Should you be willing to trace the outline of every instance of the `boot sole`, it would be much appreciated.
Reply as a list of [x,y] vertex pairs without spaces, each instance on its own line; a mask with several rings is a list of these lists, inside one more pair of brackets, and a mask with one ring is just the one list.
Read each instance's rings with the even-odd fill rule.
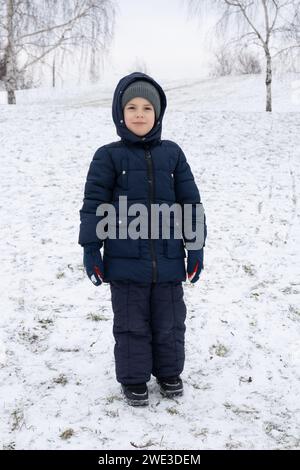
[[149,404],[149,400],[132,400],[125,397],[125,400],[128,405],[136,407],[141,407],[148,406]]
[[172,398],[178,396],[183,396],[183,389],[175,391],[166,391],[162,389],[160,389],[160,392],[162,396],[168,398]]
[[143,399],[136,399],[138,400],[131,399],[127,397],[126,396],[123,390],[121,389],[122,394],[126,403],[131,406],[139,407],[148,406],[149,404],[149,398]]

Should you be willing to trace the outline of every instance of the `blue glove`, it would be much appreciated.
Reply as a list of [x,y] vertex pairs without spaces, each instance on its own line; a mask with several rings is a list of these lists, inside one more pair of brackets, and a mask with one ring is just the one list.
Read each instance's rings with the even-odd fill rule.
[[204,256],[204,252],[203,248],[200,250],[188,250],[187,265],[187,270],[188,278],[191,283],[195,283],[198,281],[201,272],[204,267],[203,262]]
[[100,250],[100,245],[96,243],[92,243],[84,246],[83,264],[86,270],[87,275],[94,285],[98,286],[102,284],[104,276],[104,267],[102,258]]

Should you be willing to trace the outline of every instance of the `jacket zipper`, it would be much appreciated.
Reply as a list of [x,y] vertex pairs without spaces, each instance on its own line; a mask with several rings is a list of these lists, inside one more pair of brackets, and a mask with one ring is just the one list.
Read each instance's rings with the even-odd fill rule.
[[149,224],[148,228],[148,232],[150,244],[151,257],[152,261],[152,282],[157,282],[157,264],[154,244],[154,240],[151,239],[151,204],[154,203],[154,183],[153,172],[152,159],[150,151],[146,148],[145,152],[145,156],[147,164],[147,177],[149,185],[149,205],[148,224]]

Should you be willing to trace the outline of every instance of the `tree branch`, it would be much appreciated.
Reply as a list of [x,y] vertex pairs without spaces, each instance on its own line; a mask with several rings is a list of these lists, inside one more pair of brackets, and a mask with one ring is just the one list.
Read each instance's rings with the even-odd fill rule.
[[60,29],[78,21],[79,19],[87,15],[88,11],[92,8],[88,6],[88,8],[81,13],[80,13],[69,20],[67,22],[52,26],[53,27],[46,27],[43,29],[30,33],[20,36],[20,39],[22,39],[33,36],[45,33],[48,33],[55,30]]
[[268,48],[270,36],[269,23],[269,19],[268,12],[266,4],[266,0],[261,0],[261,1],[263,5],[264,12],[265,24],[266,34],[265,43]]
[[272,54],[272,58],[273,58],[282,53],[288,50],[294,49],[295,48],[299,48],[300,51],[300,44],[296,44],[298,45],[289,46],[285,48],[284,48],[277,52],[273,55]]

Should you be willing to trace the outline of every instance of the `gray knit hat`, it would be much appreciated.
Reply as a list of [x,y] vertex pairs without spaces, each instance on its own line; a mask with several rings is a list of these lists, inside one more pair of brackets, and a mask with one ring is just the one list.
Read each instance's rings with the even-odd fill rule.
[[124,92],[122,98],[122,110],[123,110],[127,102],[136,97],[141,97],[146,99],[151,102],[153,106],[155,111],[156,119],[158,119],[161,110],[160,97],[158,90],[152,84],[145,80],[140,80],[134,82],[127,87]]

